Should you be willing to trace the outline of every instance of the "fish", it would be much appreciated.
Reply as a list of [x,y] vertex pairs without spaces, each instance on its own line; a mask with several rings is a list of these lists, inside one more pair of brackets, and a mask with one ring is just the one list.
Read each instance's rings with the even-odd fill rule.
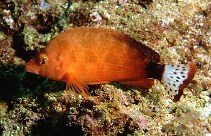
[[166,92],[173,101],[178,101],[182,95],[184,90],[194,77],[196,70],[195,64],[160,64],[160,56],[157,52],[145,45],[137,41],[128,35],[116,30],[106,28],[82,27],[75,28],[70,28],[61,32],[47,44],[44,50],[28,61],[25,66],[25,71],[37,74],[50,79],[60,81],[66,83],[66,90],[73,90],[85,97],[89,96],[89,89],[88,85],[105,84],[112,82],[116,82],[146,89],[150,89],[154,84],[154,80],[159,80],[163,85]]

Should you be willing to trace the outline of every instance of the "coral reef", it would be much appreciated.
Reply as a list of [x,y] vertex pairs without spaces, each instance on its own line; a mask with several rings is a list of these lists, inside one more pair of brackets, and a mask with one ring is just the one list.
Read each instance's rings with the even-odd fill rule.
[[[0,3],[0,111],[0,135],[17,135],[21,136],[28,135],[69,135],[73,134],[78,135],[185,135],[211,135],[211,129],[211,60],[211,2],[208,0],[178,0],[172,1],[158,0],[154,1],[150,0],[92,0],[85,1],[79,0],[30,0],[26,1],[12,0],[1,0]],[[158,52],[161,57],[161,63],[167,64],[186,63],[194,63],[197,67],[197,72],[191,84],[185,89],[184,94],[179,102],[175,103],[166,97],[163,86],[157,81],[151,89],[147,90],[132,87],[114,83],[110,84],[95,86],[91,86],[90,94],[97,99],[93,99],[88,100],[72,92],[66,93],[64,83],[53,81],[32,74],[24,72],[24,63],[29,59],[35,55],[37,51],[45,47],[47,43],[61,31],[70,27],[78,27],[80,26],[89,26],[113,28],[128,34],[132,37],[148,46]]]

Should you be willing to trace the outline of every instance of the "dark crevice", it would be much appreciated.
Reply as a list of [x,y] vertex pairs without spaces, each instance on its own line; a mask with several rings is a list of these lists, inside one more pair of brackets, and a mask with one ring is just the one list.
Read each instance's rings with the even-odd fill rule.
[[139,0],[138,4],[139,2],[139,6],[140,4],[143,8],[147,9],[147,6],[151,4],[153,1],[154,0]]
[[[84,133],[81,126],[78,126],[73,124],[70,126],[67,125],[69,120],[66,117],[66,115],[61,115],[63,117],[60,117],[58,121],[55,117],[55,115],[52,116],[53,117],[47,117],[49,118],[39,120],[36,124],[37,125],[32,126],[32,131],[31,131],[34,136],[38,136],[36,135],[43,136],[61,136],[59,135],[66,136],[75,135],[79,136],[83,136],[84,134]],[[60,115],[56,115],[57,116],[59,116]]]
[[13,48],[15,49],[16,53],[15,52],[16,56],[17,56],[21,58],[26,61],[28,61],[31,57],[35,56],[35,51],[27,51],[23,48],[27,46],[26,45],[24,41],[24,37],[23,35],[19,33],[15,33],[12,38],[13,38]]

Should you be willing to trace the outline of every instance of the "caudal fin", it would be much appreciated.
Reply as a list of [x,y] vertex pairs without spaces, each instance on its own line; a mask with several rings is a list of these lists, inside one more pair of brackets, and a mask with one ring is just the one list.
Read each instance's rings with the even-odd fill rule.
[[178,101],[183,93],[183,89],[188,86],[188,85],[193,78],[195,74],[196,70],[195,65],[193,64],[179,64],[177,65],[165,65],[165,68],[164,68],[161,80],[162,85],[163,84],[166,91],[174,101]]

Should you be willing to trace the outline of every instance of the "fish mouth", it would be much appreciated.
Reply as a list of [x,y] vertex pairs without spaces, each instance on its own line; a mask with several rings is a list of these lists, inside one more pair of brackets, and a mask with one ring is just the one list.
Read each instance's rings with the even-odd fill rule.
[[30,68],[26,67],[25,66],[25,70],[26,72],[38,74],[38,72],[32,71]]
[[32,67],[34,66],[29,63],[26,63],[25,66],[25,71],[30,73],[39,74],[39,72],[38,68],[34,67]]

